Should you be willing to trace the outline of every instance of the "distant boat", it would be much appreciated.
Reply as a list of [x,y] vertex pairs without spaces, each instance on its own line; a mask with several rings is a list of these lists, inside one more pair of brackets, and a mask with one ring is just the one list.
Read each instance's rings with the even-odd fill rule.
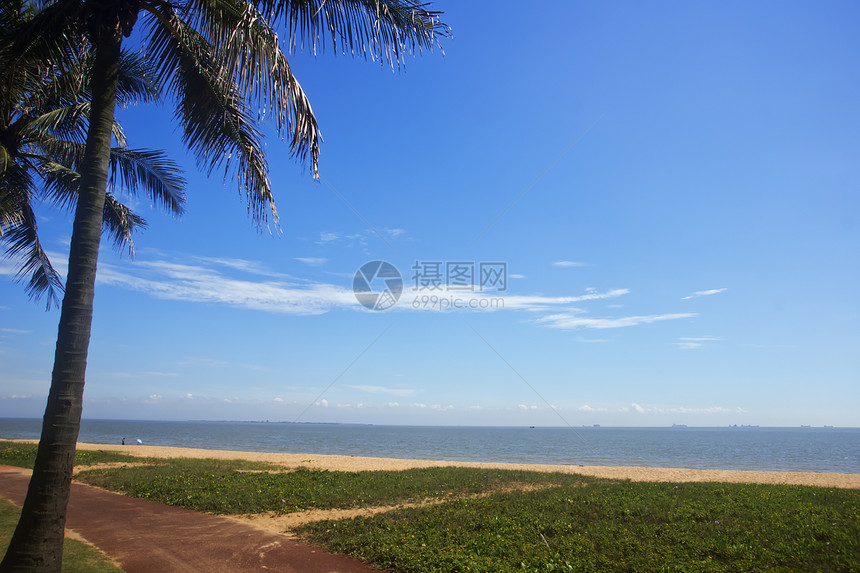
[[672,427],[675,428],[686,428],[689,427],[685,424],[673,424]]

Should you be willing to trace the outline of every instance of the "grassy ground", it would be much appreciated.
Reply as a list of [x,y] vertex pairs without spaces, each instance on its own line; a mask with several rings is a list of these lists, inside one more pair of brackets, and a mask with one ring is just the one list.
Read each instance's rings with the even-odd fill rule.
[[[35,459],[37,448],[36,444],[6,441],[0,441],[0,464],[5,465],[32,469]],[[140,458],[121,453],[96,450],[84,451],[78,450],[76,454],[74,463],[76,467],[86,466],[104,463],[131,462],[139,462]]]
[[[66,539],[64,543],[62,572],[67,573],[114,573],[122,571],[114,566],[106,556],[96,549],[82,542]],[[20,513],[20,508],[5,500],[0,500],[0,555],[4,554],[10,541]]]
[[[296,531],[302,537],[335,551],[351,554],[377,566],[399,572],[516,571],[714,571],[737,572],[782,571],[860,572],[860,491],[794,486],[705,483],[698,484],[644,483],[597,479],[573,475],[462,468],[435,468],[394,472],[335,472],[304,469],[285,473],[265,464],[236,461],[196,460],[152,460],[149,466],[96,469],[81,472],[78,479],[127,494],[214,513],[254,513],[389,505],[425,500],[436,502],[431,505],[393,510],[373,517],[311,523]],[[0,444],[0,464],[5,457]]]

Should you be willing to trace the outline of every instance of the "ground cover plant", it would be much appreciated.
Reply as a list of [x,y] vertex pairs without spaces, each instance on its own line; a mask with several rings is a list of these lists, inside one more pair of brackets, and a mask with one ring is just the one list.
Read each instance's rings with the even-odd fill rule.
[[[36,443],[5,441],[0,441],[0,464],[31,469],[34,463],[38,446]],[[77,450],[75,456],[74,467],[88,466],[105,463],[138,462],[142,459],[127,454],[116,452],[97,450]]]
[[504,470],[480,470],[452,467],[426,468],[401,471],[339,472],[301,468],[289,472],[273,471],[272,465],[240,461],[172,459],[153,465],[122,468],[95,469],[82,472],[76,478],[90,484],[134,496],[206,512],[229,514],[273,512],[285,513],[306,509],[339,509],[415,502],[429,499],[441,500],[512,488],[557,486],[563,484],[574,484],[593,479],[579,476]]
[[[98,550],[84,543],[75,540],[65,539],[64,546],[62,569],[63,573],[114,573],[122,571],[116,567]],[[0,555],[4,554],[12,535],[20,513],[20,508],[5,500],[0,500]]]
[[399,572],[510,571],[714,571],[737,572],[783,571],[858,571],[860,567],[860,495],[858,491],[795,486],[705,483],[695,484],[645,483],[605,480],[582,487],[563,487],[525,492],[510,492],[477,499],[463,499],[433,506],[397,510],[367,518],[312,523],[297,529],[300,536],[335,551],[351,554],[377,566]]
[[646,483],[592,478],[569,474],[445,467],[398,471],[346,472],[300,469],[289,472],[271,464],[233,460],[152,459],[131,458],[146,465],[85,469],[76,479],[130,495],[212,513],[233,514],[399,505],[427,500],[432,504],[400,508],[370,517],[313,522],[293,531],[302,538],[395,572],[618,571],[714,571],[737,572],[782,571],[860,572],[860,491],[801,486],[706,483]]

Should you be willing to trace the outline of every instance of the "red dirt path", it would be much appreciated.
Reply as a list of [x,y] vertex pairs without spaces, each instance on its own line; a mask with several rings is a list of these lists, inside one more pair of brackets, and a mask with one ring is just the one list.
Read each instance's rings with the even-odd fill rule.
[[[129,497],[73,482],[67,517],[67,526],[115,560],[126,573],[181,572],[231,573],[249,571],[273,571],[290,573],[380,573],[364,563],[346,556],[328,553],[324,549],[308,545],[225,518]],[[19,505],[23,503],[31,471],[19,468],[0,466],[0,497]]]

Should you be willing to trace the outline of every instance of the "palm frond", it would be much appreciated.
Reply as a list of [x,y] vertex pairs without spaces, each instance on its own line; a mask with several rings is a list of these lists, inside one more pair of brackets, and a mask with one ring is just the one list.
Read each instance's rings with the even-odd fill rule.
[[440,20],[441,13],[428,9],[429,4],[414,0],[261,0],[258,4],[262,13],[271,21],[284,21],[288,30],[288,43],[290,51],[306,47],[315,54],[318,50],[324,50],[328,40],[334,50],[377,61],[388,62],[393,68],[402,65],[406,54],[430,50],[438,46],[438,38],[450,36],[450,28]]
[[292,73],[287,57],[282,51],[277,33],[251,3],[237,0],[195,0],[193,8],[189,13],[189,21],[211,45],[221,53],[221,74],[234,79],[238,89],[248,106],[259,111],[258,121],[270,115],[281,139],[290,134],[290,152],[303,162],[311,161],[315,179],[318,175],[318,157],[321,138],[318,125],[309,101],[298,81]]
[[86,125],[85,121],[88,115],[90,107],[89,102],[79,102],[74,104],[50,110],[33,117],[21,118],[26,124],[22,130],[22,134],[26,139],[37,140],[44,134],[48,133],[60,139],[78,142],[84,142],[86,137]]
[[42,193],[50,202],[56,206],[70,211],[74,209],[78,196],[78,185],[80,176],[77,172],[60,162],[45,160],[40,166],[39,171],[43,181]]
[[58,306],[63,287],[61,278],[52,265],[39,240],[36,218],[29,201],[16,201],[16,208],[12,217],[2,217],[11,224],[4,225],[3,241],[7,244],[6,251],[8,256],[20,259],[21,265],[17,274],[17,280],[26,281],[25,289],[31,299],[38,302],[44,295],[47,299],[47,308]]
[[131,211],[131,209],[115,199],[109,192],[105,199],[103,219],[103,229],[112,240],[115,248],[119,251],[127,250],[129,256],[134,256],[134,245],[131,234],[137,229],[147,227],[146,221]]
[[175,215],[183,214],[186,199],[184,189],[186,181],[178,164],[168,158],[162,150],[140,150],[125,148],[113,148],[111,152],[111,173],[109,184],[112,188],[119,186],[131,194],[136,194],[141,188],[146,191],[152,201],[160,203],[169,211]]
[[157,62],[159,80],[170,88],[177,101],[176,116],[183,129],[183,140],[194,153],[199,166],[211,174],[216,166],[225,166],[225,179],[234,168],[240,189],[244,192],[249,213],[256,225],[266,224],[269,213],[277,224],[277,212],[268,176],[268,167],[263,148],[262,138],[232,78],[219,73],[223,54],[218,51],[168,7],[162,4],[158,9],[151,12],[148,50],[153,61]]
[[161,96],[161,90],[156,77],[154,66],[139,53],[123,49],[120,57],[119,64],[117,94],[117,103],[121,106],[127,106],[132,104],[158,102]]

